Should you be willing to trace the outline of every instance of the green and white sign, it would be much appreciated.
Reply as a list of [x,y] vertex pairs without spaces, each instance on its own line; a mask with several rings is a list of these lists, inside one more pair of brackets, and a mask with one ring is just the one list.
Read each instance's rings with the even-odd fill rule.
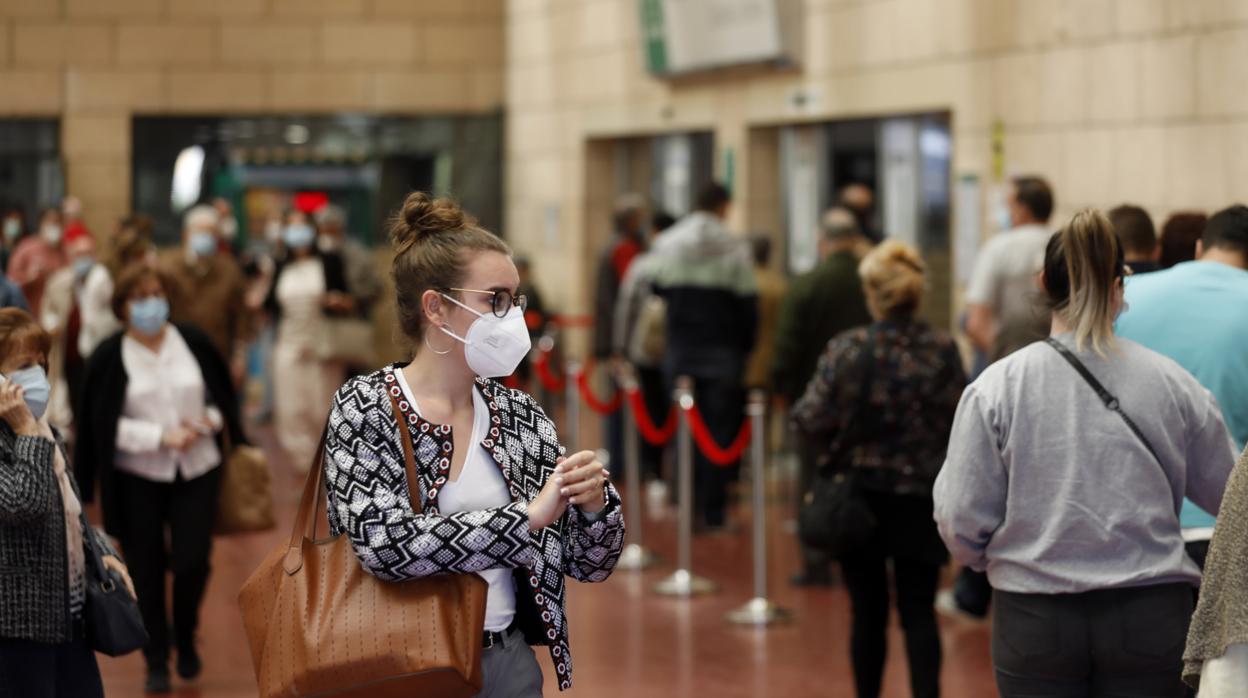
[[740,65],[778,61],[790,58],[786,48],[782,29],[781,6],[788,0],[639,0],[640,16],[646,62],[650,72],[660,75],[672,75]]

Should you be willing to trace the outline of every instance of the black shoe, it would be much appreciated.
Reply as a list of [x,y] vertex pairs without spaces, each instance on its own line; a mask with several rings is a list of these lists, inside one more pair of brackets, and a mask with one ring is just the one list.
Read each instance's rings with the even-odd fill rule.
[[172,685],[170,675],[167,668],[157,668],[153,669],[149,668],[144,691],[149,694],[160,694],[172,692]]
[[195,649],[192,647],[184,650],[179,649],[176,664],[177,673],[183,680],[191,680],[196,678],[202,673],[202,662],[198,654]]

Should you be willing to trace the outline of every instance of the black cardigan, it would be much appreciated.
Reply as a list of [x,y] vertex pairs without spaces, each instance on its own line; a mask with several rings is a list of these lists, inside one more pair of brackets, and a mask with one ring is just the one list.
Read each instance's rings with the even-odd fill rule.
[[[118,424],[123,412],[129,380],[122,360],[122,333],[118,333],[101,343],[93,353],[87,365],[81,399],[76,447],[74,451],[74,470],[84,502],[94,501],[95,481],[99,480],[105,530],[114,535],[120,531],[119,505],[116,498],[114,465]],[[194,327],[179,324],[174,326],[186,342],[201,368],[209,401],[220,410],[234,446],[248,443],[241,425],[240,410],[229,368],[207,335]],[[223,440],[218,434],[218,444],[224,456]]]

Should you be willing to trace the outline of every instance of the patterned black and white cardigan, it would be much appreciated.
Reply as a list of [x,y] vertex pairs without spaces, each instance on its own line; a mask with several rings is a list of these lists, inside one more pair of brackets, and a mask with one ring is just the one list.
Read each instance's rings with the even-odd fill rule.
[[[477,386],[486,400],[490,414],[490,433],[480,442],[501,469],[513,501],[504,507],[442,515],[437,508],[437,495],[448,479],[453,445],[451,428],[426,422],[411,410],[397,382],[394,366],[350,380],[334,396],[326,445],[326,474],[331,532],[347,534],[364,569],[381,580],[398,581],[445,573],[472,573],[495,568],[516,569],[517,616],[529,644],[548,645],[561,691],[571,687],[572,665],[565,608],[564,575],[583,582],[601,582],[611,574],[622,548],[625,531],[620,498],[614,487],[607,485],[607,505],[593,520],[572,506],[559,521],[537,532],[530,532],[526,504],[537,496],[563,452],[553,424],[529,394],[478,378]],[[416,516],[409,503],[402,446],[388,393],[395,396],[412,437],[424,513]]]

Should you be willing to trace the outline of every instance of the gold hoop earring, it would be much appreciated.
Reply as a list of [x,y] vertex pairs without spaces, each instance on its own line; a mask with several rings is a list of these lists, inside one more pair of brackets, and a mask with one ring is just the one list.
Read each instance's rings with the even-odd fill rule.
[[443,356],[449,354],[453,349],[453,347],[448,349],[444,351],[438,351],[432,347],[428,339],[428,331],[425,332],[424,339],[424,343],[429,350],[436,355]]

